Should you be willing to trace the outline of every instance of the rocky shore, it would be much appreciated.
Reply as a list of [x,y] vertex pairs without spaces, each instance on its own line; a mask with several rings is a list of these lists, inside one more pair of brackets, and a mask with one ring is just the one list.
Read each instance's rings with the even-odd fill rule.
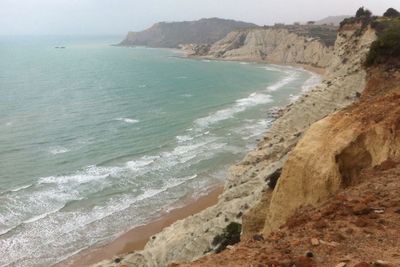
[[[291,216],[295,209],[304,204],[313,204],[326,198],[332,194],[313,193],[311,187],[315,185],[310,180],[310,187],[305,180],[302,186],[298,184],[294,185],[283,181],[288,173],[287,168],[283,168],[291,152],[312,124],[358,100],[366,85],[366,79],[367,75],[363,65],[371,44],[376,38],[375,31],[369,28],[365,30],[360,34],[356,34],[360,29],[359,25],[352,25],[339,32],[334,48],[323,48],[323,57],[314,57],[315,53],[311,53],[308,61],[303,59],[298,62],[296,57],[281,56],[277,58],[284,64],[291,63],[308,64],[321,67],[327,66],[323,82],[302,96],[294,103],[284,108],[281,116],[273,124],[255,150],[249,153],[244,160],[230,169],[223,192],[220,196],[217,204],[185,219],[176,222],[151,238],[144,249],[118,258],[118,263],[112,259],[100,263],[94,266],[164,266],[176,262],[192,261],[219,249],[221,245],[216,238],[227,233],[228,226],[237,225],[243,229],[242,239],[249,238],[258,233],[268,233],[277,229]],[[276,189],[271,191],[275,184],[274,177],[280,177]],[[329,56],[329,60],[324,58],[326,52]],[[312,140],[308,139],[310,145],[314,144]],[[308,51],[304,44],[302,50]],[[277,55],[287,55],[285,52]]]

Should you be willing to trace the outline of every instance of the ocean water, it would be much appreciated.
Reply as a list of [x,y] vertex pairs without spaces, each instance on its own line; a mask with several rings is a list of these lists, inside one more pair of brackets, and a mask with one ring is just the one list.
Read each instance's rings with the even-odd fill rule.
[[[246,152],[255,146],[257,140],[268,128],[273,120],[269,112],[271,108],[289,103],[292,97],[299,94],[318,81],[318,77],[306,71],[288,67],[269,65],[184,59],[179,52],[171,50],[142,48],[122,48],[109,45],[119,41],[119,37],[0,37],[0,266],[49,266],[84,249],[110,240],[132,227],[148,222],[172,208],[180,206],[189,197],[198,197],[211,187],[223,181],[228,167],[241,159]],[[67,49],[54,49],[63,45]]]

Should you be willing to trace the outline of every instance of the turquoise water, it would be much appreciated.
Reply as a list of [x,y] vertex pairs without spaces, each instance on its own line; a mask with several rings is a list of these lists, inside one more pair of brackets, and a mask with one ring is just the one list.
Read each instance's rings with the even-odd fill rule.
[[[0,37],[0,252],[0,266],[43,266],[53,264],[88,247],[110,240],[122,232],[149,221],[167,210],[182,204],[182,200],[200,195],[214,185],[222,182],[228,166],[241,159],[272,122],[268,109],[288,104],[291,95],[299,94],[305,85],[315,82],[317,78],[308,72],[293,68],[234,62],[218,62],[183,59],[177,51],[159,49],[114,47],[109,45],[118,42],[120,38],[100,37]],[[54,49],[62,45],[67,49]]]

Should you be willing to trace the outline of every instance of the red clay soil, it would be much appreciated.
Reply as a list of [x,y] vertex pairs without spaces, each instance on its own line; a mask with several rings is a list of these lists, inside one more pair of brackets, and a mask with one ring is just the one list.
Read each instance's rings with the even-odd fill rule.
[[346,189],[319,208],[304,207],[296,212],[280,230],[267,236],[256,235],[251,240],[243,241],[236,246],[230,247],[221,253],[210,255],[192,263],[182,264],[174,264],[170,266],[210,266],[273,267],[311,267],[315,266],[332,267],[400,266],[400,166],[393,162],[388,161],[373,169],[365,170],[361,173],[363,182],[357,185]]

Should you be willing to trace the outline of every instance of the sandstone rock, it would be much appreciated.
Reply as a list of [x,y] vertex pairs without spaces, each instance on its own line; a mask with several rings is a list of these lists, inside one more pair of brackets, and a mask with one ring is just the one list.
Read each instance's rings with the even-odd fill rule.
[[320,243],[318,239],[316,238],[311,238],[311,240],[310,241],[313,246],[318,246]]
[[286,29],[278,29],[271,28],[267,29],[262,29],[240,30],[229,33],[226,37],[212,45],[210,49],[209,56],[217,58],[222,58],[232,60],[253,60],[257,61],[264,60],[277,63],[297,63],[308,64],[320,67],[328,67],[333,53],[333,49],[327,47],[318,40],[308,41],[306,37],[290,32]]
[[334,266],[337,267],[344,267],[348,264],[346,262],[343,262],[339,263],[336,265]]

